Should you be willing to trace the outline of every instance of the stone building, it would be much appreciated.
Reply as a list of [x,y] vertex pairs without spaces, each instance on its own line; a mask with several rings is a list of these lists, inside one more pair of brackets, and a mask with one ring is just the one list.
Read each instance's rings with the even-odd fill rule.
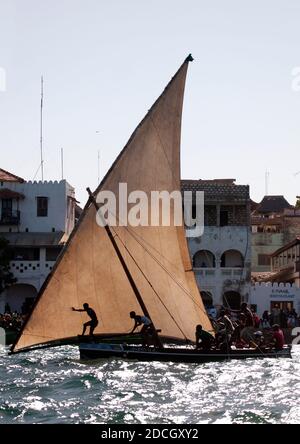
[[271,282],[276,282],[289,283],[298,287],[300,287],[300,237],[296,237],[293,241],[282,247],[276,251],[271,255],[271,260],[272,274],[270,275],[268,280]]
[[252,236],[252,275],[255,280],[263,280],[271,271],[271,256],[274,252],[293,240],[300,232],[300,210],[295,208],[282,196],[265,196],[252,212],[251,216]]
[[75,210],[76,204],[74,188],[66,181],[32,182],[27,182],[23,179],[0,168],[0,236],[6,238],[12,251],[12,260],[10,264],[10,268],[18,282],[0,294],[0,313],[4,311],[5,305],[8,304],[12,310],[20,311],[24,303],[28,306],[32,303],[42,285],[53,266],[63,246],[74,227],[75,221]]
[[249,186],[235,184],[235,179],[219,179],[215,180],[182,180],[182,191],[204,191],[204,232],[202,236],[188,238],[188,245],[197,282],[204,302],[206,306],[212,305],[217,306],[224,305],[234,309],[239,307],[242,301],[248,301],[250,288],[251,266],[251,242]]
[[250,304],[255,306],[258,314],[261,317],[264,311],[272,312],[272,309],[276,306],[283,310],[290,310],[295,309],[297,313],[300,313],[300,288],[296,284],[271,282],[258,282],[251,286]]

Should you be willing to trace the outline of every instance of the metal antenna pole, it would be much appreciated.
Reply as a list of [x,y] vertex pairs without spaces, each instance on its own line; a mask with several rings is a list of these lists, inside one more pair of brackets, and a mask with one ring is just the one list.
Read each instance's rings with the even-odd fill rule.
[[61,170],[62,180],[64,180],[64,165],[63,152],[63,148],[61,148]]
[[[100,150],[98,150],[97,166],[98,178],[97,186],[98,185],[100,184]],[[99,129],[98,131],[97,129],[96,134],[98,134],[99,136],[100,132]]]
[[41,98],[40,117],[40,146],[41,164],[41,171],[42,181],[44,181],[44,169],[43,150],[43,76],[41,76]]
[[270,175],[269,171],[266,171],[265,174],[265,195],[268,196],[269,186],[269,175]]

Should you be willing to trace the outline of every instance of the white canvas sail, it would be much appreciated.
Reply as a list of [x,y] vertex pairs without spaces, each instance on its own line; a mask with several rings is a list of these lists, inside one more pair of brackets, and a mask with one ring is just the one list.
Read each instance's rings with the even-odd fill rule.
[[[87,321],[86,313],[72,313],[71,306],[80,307],[86,302],[96,311],[100,322],[94,334],[126,333],[132,329],[132,322],[128,313],[133,310],[142,313],[128,279],[105,230],[96,223],[96,209],[90,201],[86,206],[80,220],[56,266],[41,290],[33,310],[18,339],[11,350],[15,352],[35,345],[52,343],[63,339],[77,336],[82,331],[82,323]],[[200,323],[207,331],[212,331],[212,327],[204,309],[192,270],[183,226],[159,226],[153,227],[145,226],[112,228],[115,239],[151,317],[157,328],[161,329],[161,336],[195,340],[195,326]],[[188,63],[188,58],[180,68],[165,90],[142,121],[94,194],[102,190],[113,191],[118,197],[119,183],[127,183],[128,193],[139,189],[149,195],[149,206],[151,191],[169,191],[180,190],[180,146],[181,120],[184,90]]]

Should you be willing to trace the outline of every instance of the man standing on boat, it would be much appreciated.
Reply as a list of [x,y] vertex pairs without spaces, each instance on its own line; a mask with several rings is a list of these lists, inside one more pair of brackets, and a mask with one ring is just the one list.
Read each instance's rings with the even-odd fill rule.
[[244,314],[245,318],[245,326],[248,327],[254,327],[255,325],[254,317],[252,312],[248,306],[247,303],[242,303],[241,306],[241,313]]
[[90,331],[89,335],[93,337],[94,337],[94,331],[98,324],[98,319],[96,314],[94,310],[91,307],[90,308],[88,303],[84,303],[83,305],[83,309],[77,309],[73,307],[72,308],[73,311],[82,312],[84,312],[84,310],[87,314],[91,319],[91,320],[85,323],[84,322],[82,336],[84,336],[86,329],[89,325],[90,329]]
[[243,303],[241,304],[240,317],[243,319],[244,327],[241,331],[241,339],[248,343],[253,339],[253,335],[255,328],[255,323],[252,311],[250,309],[247,304],[248,303]]
[[235,328],[230,318],[229,310],[221,310],[220,315],[220,316],[217,321],[218,326],[218,330],[216,335],[216,339],[217,345],[220,349],[228,351],[229,350],[230,350],[231,341],[233,332],[234,332]]

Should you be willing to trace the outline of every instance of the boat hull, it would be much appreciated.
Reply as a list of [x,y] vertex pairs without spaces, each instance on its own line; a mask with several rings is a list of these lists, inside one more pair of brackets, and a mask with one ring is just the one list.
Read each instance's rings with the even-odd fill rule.
[[190,348],[170,348],[159,349],[117,344],[81,343],[79,347],[81,360],[104,359],[112,358],[145,361],[157,361],[187,363],[199,363],[221,361],[232,359],[263,358],[291,358],[291,347],[287,346],[282,350],[278,351],[271,349],[264,350],[246,349],[239,349],[231,350],[228,354],[219,350],[205,351],[201,351]]

